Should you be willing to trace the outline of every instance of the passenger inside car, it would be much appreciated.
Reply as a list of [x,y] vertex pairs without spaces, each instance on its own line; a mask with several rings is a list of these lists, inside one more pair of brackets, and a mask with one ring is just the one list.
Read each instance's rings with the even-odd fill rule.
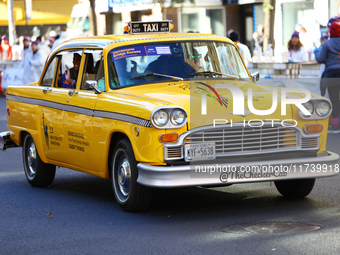
[[73,66],[74,67],[70,68],[66,65],[66,70],[62,77],[61,82],[62,89],[63,88],[75,88],[79,71],[79,68],[81,59],[81,55],[77,53],[74,53],[73,56]]

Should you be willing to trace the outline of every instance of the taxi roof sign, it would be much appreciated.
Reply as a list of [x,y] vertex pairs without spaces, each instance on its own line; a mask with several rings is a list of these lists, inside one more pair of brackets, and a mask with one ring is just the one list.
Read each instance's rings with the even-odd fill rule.
[[165,20],[167,21],[159,21],[139,22],[129,22],[130,29],[130,33],[132,34],[149,33],[155,33],[164,32],[169,33],[171,28],[172,28],[169,20]]

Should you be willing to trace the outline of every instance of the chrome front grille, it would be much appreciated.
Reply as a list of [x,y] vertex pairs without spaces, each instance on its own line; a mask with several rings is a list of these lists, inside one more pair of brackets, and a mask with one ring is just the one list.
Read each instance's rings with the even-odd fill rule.
[[184,155],[184,144],[204,143],[213,142],[215,145],[216,157],[251,155],[281,152],[286,151],[294,151],[309,150],[318,151],[320,144],[319,140],[320,136],[316,134],[306,134],[298,127],[291,126],[289,127],[285,127],[277,123],[273,126],[266,123],[266,125],[259,127],[230,126],[226,125],[213,127],[213,126],[197,128],[183,134],[176,144],[164,144],[164,160],[176,160],[183,159]]
[[221,156],[239,154],[243,152],[274,150],[290,147],[297,148],[297,135],[296,131],[289,128],[282,127],[278,127],[242,128],[229,128],[224,128],[209,130],[205,130],[200,132],[196,132],[192,134],[185,139],[185,143],[194,143],[215,142],[217,156]]

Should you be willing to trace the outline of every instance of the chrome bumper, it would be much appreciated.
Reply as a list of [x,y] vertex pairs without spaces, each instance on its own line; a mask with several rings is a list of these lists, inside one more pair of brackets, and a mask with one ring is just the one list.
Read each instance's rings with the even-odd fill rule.
[[217,185],[254,182],[273,181],[295,179],[318,178],[336,176],[339,172],[339,155],[332,152],[326,152],[327,155],[315,157],[276,160],[272,160],[248,162],[232,163],[200,165],[166,166],[154,166],[141,163],[137,164],[138,170],[138,177],[137,182],[143,185],[154,187],[177,187],[192,186]]
[[4,132],[0,133],[0,150],[6,150],[7,148],[14,147],[18,147],[12,140],[10,136],[11,136],[11,132],[9,131]]

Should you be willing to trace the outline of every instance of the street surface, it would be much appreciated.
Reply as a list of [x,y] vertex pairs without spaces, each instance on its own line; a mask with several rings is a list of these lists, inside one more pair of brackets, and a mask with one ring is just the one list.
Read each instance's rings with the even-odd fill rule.
[[[0,151],[0,254],[149,254],[339,254],[340,246],[340,175],[330,178],[317,180],[313,191],[307,198],[299,200],[291,200],[281,197],[274,186],[268,183],[234,185],[220,188],[190,188],[155,190],[151,209],[141,213],[127,213],[122,211],[114,199],[110,181],[64,168],[58,168],[54,182],[49,188],[33,188],[27,183],[22,164],[21,148],[11,148],[4,152]],[[328,135],[328,150],[340,153],[340,134]],[[0,97],[0,131],[6,131],[6,105],[4,97]],[[278,228],[279,224],[284,224],[282,229]],[[315,231],[307,231],[310,227]]]

